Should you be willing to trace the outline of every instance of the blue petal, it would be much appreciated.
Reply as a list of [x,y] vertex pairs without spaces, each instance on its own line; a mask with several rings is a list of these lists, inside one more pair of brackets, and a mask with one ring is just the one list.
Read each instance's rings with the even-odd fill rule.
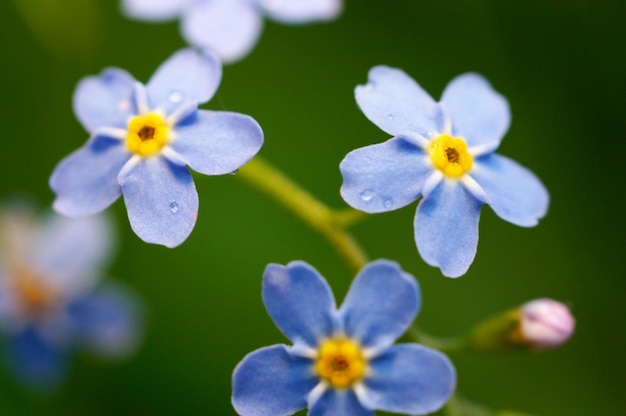
[[458,76],[448,84],[442,96],[441,103],[447,111],[452,123],[452,131],[454,136],[463,138],[471,146],[498,144],[509,128],[511,116],[507,100],[493,89],[486,79],[477,74],[469,73]]
[[193,229],[197,218],[199,202],[198,197],[192,177],[186,167],[176,165],[161,157],[153,157],[143,159],[131,169],[121,174],[119,179],[131,226],[135,233],[143,240],[149,243],[159,244],[172,248],[177,246],[185,241]]
[[355,87],[355,94],[357,103],[368,119],[389,134],[394,135],[409,132],[413,132],[429,139],[434,133],[443,131],[443,113],[441,107],[411,78],[401,70],[384,66],[376,66],[370,70],[368,84]]
[[98,355],[109,358],[114,358],[126,356],[133,351],[142,332],[142,321],[138,302],[128,291],[120,286],[109,285],[76,299],[67,308],[67,313],[72,322],[80,344]]
[[419,251],[423,259],[432,266],[439,267],[444,275],[448,277],[459,277],[465,273],[473,261],[477,250],[479,214],[482,203],[467,191],[460,182],[444,180],[426,197],[419,203],[415,220],[415,240]]
[[40,279],[44,285],[61,291],[66,295],[81,292],[92,285],[94,281],[99,275],[99,270],[109,259],[113,246],[112,223],[109,218],[102,215],[98,215],[77,219],[71,219],[55,215],[49,215],[43,222],[34,237],[30,251],[32,257],[28,260],[28,264],[41,272]]
[[173,19],[178,16],[187,5],[190,4],[190,0],[122,0],[122,10],[128,17],[150,21],[154,21],[158,22]]
[[125,128],[128,120],[137,112],[133,102],[133,87],[134,81],[133,77],[123,70],[115,68],[110,68],[105,70],[98,76],[92,76],[82,79],[74,92],[73,103],[74,112],[87,131],[91,132],[100,127],[114,127]]
[[262,296],[264,303],[269,314],[283,334],[295,344],[304,343],[312,348],[316,348],[320,339],[332,335],[335,329],[335,300],[328,284],[316,269],[306,263],[299,261],[294,261],[285,266],[274,264],[269,264],[264,271]]
[[330,388],[311,407],[307,416],[374,416],[374,412],[363,407],[352,390],[347,389],[341,390]]
[[369,362],[370,372],[364,382],[364,392],[358,396],[362,404],[368,408],[403,414],[422,415],[434,412],[442,407],[453,393],[456,385],[456,375],[455,370],[449,359],[438,351],[415,344],[402,344],[391,347],[384,354]]
[[275,345],[256,350],[246,356],[236,367],[233,374],[233,384],[232,403],[238,414],[249,416],[275,416],[290,415],[306,407],[306,396],[315,386],[318,382],[311,369],[312,364],[311,360],[290,354],[286,346],[282,345]]
[[221,64],[216,56],[210,53],[201,53],[191,49],[183,49],[175,53],[163,63],[158,68],[147,84],[146,88],[152,109],[160,109],[167,115],[186,105],[206,102],[212,98],[218,87],[221,80],[222,72]]
[[549,201],[549,195],[547,190],[540,180],[532,172],[511,159],[496,154],[492,154],[485,157],[476,159],[474,168],[470,174],[483,189],[491,200],[490,205],[497,215],[505,220],[517,225],[527,227],[534,226],[547,212]]
[[192,118],[186,118],[185,123],[176,127],[176,140],[171,144],[171,148],[179,154],[191,168],[201,173],[209,175],[220,175],[234,172],[250,160],[259,150],[263,143],[263,133],[261,128],[255,120],[248,116],[236,113],[198,110]]
[[353,282],[339,311],[339,315],[342,320],[346,334],[351,338],[358,339],[363,347],[378,350],[392,345],[396,339],[404,333],[411,324],[421,306],[421,301],[418,284],[412,276],[402,271],[397,263],[386,260],[380,260],[370,263],[361,270]]
[[292,24],[298,24],[319,21],[324,21],[336,18],[342,10],[342,0],[260,0],[260,6],[269,18],[283,23]]
[[215,52],[225,62],[234,62],[247,55],[257,42],[263,27],[263,23],[260,14],[250,2],[227,0],[214,0],[210,1],[198,2],[193,6],[186,9],[182,22],[182,29],[183,35],[189,43]]
[[56,211],[64,215],[74,217],[92,215],[105,209],[119,198],[121,192],[117,177],[121,169],[131,156],[121,141],[103,136],[95,136],[84,146],[63,159],[56,167],[49,181],[50,186],[57,195],[53,206]]
[[386,212],[400,208],[411,203],[420,197],[424,183],[432,171],[427,162],[427,156],[419,146],[402,137],[395,137],[383,143],[360,148],[348,153],[341,163],[340,168],[343,178],[343,183],[340,191],[343,198],[348,204],[357,209],[370,213]]
[[19,333],[9,338],[6,343],[5,356],[8,365],[10,369],[16,376],[19,380],[28,386],[39,389],[48,389],[56,387],[63,379],[67,370],[66,365],[65,353],[55,348],[44,340],[33,327],[28,327]]

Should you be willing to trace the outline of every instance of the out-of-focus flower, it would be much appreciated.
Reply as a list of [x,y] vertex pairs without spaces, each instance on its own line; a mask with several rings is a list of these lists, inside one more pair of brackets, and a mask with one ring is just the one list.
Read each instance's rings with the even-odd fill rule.
[[182,22],[181,27],[182,34],[190,44],[215,51],[225,63],[239,60],[249,53],[257,42],[263,28],[263,16],[284,24],[301,24],[334,19],[342,10],[342,0],[122,0],[122,9],[125,14],[132,18],[156,22],[180,18]]
[[413,277],[401,270],[398,264],[385,260],[369,263],[356,277],[341,307],[337,310],[332,292],[324,278],[307,263],[296,261],[285,266],[268,264],[263,277],[263,300],[267,310],[277,326],[294,345],[275,345],[259,349],[247,355],[239,364],[233,374],[233,405],[240,415],[269,416],[289,415],[308,406],[310,415],[373,415],[375,409],[393,412],[420,415],[436,411],[446,402],[454,390],[456,381],[455,370],[447,357],[439,352],[417,344],[392,344],[411,324],[421,305],[419,289]]
[[76,349],[86,350],[100,357],[112,359],[126,357],[134,350],[143,333],[140,304],[128,290],[117,284],[98,285],[101,266],[108,260],[112,246],[110,222],[101,216],[72,220],[51,213],[38,223],[27,209],[10,208],[0,213],[0,333],[4,341],[6,362],[19,380],[34,388],[51,388],[58,384],[66,373],[68,356]]
[[510,124],[510,114],[507,100],[496,92],[481,75],[470,73],[455,78],[447,86],[439,103],[434,101],[414,80],[401,70],[378,65],[370,71],[368,84],[357,87],[355,92],[358,105],[368,118],[380,128],[395,137],[383,143],[360,148],[349,153],[339,165],[344,181],[340,192],[345,201],[355,208],[370,213],[386,212],[403,207],[422,197],[414,221],[415,239],[419,253],[427,263],[440,268],[444,276],[455,277],[463,275],[472,263],[477,249],[479,216],[482,205],[486,203],[503,219],[517,225],[527,227],[534,226],[547,212],[549,196],[544,186],[534,174],[512,160],[494,153]]
[[541,298],[526,303],[520,307],[508,311],[482,323],[475,328],[468,340],[473,349],[485,352],[526,349],[535,350],[547,350],[556,348],[564,344],[573,334],[575,327],[575,320],[567,306],[560,302],[547,298]]
[[58,164],[50,179],[50,185],[57,195],[54,205],[55,210],[64,215],[74,217],[86,216],[102,211],[123,195],[132,229],[143,241],[174,247],[185,241],[196,223],[199,201],[191,174],[185,165],[205,175],[222,175],[236,171],[257,153],[263,142],[263,133],[257,122],[248,116],[236,113],[199,110],[198,105],[207,101],[213,96],[221,79],[221,63],[214,55],[186,49],[177,52],[161,65],[145,87],[122,70],[113,68],[104,70],[100,76],[88,77],[80,82],[74,94],[74,109],[78,118],[91,135],[87,143]]

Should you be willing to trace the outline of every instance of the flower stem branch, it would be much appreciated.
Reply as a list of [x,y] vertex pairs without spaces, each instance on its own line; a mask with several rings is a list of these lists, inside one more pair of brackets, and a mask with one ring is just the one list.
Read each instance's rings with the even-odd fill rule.
[[422,344],[446,353],[457,352],[462,350],[466,350],[470,346],[466,337],[437,337],[426,333],[411,325],[404,337],[414,342],[418,342]]
[[236,176],[246,181],[271,197],[276,201],[291,211],[305,222],[313,229],[321,234],[337,251],[350,267],[356,271],[360,270],[369,260],[361,247],[345,229],[364,218],[366,214],[352,209],[335,210],[331,209],[270,164],[257,156],[239,170]]

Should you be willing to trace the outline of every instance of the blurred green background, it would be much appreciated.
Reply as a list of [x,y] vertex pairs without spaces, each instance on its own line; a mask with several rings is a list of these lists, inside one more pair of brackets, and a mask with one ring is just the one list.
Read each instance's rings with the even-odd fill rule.
[[[433,334],[458,335],[485,317],[536,297],[549,296],[570,304],[577,319],[577,333],[563,349],[543,354],[452,355],[458,371],[458,389],[465,397],[497,409],[510,408],[538,415],[626,415],[626,271],[625,168],[626,140],[626,10],[622,0],[404,0],[370,1],[346,0],[345,12],[336,22],[294,28],[268,22],[258,46],[247,59],[227,67],[217,95],[205,108],[230,110],[252,115],[264,129],[267,141],[260,153],[329,205],[341,208],[339,162],[352,149],[385,140],[389,137],[366,119],[354,102],[353,87],[366,81],[368,70],[377,63],[403,68],[437,99],[448,81],[466,70],[483,73],[510,102],[514,121],[499,151],[530,168],[541,177],[552,194],[550,212],[537,228],[521,229],[498,219],[488,207],[482,213],[478,256],[466,277],[449,280],[421,260],[414,246],[412,224],[415,205],[390,213],[372,216],[352,230],[372,258],[391,258],[417,277],[423,291],[423,307],[417,323]],[[109,274],[136,289],[150,309],[145,342],[134,358],[120,364],[107,364],[86,356],[77,356],[66,384],[54,394],[33,394],[21,388],[0,366],[0,415],[234,415],[230,403],[231,370],[244,355],[261,346],[286,342],[265,312],[260,297],[261,276],[266,263],[302,259],[316,266],[342,299],[353,274],[323,239],[271,200],[234,176],[214,177],[195,176],[201,202],[198,223],[189,240],[175,250],[145,244],[131,232],[121,200],[111,208],[119,227],[120,248]],[[5,0],[0,3],[0,101],[1,105],[0,198],[28,195],[45,208],[54,200],[46,181],[57,162],[88,139],[70,108],[73,90],[78,80],[111,65],[124,68],[144,82],[158,65],[183,44],[177,22],[155,25],[126,20],[118,11],[118,0]]]

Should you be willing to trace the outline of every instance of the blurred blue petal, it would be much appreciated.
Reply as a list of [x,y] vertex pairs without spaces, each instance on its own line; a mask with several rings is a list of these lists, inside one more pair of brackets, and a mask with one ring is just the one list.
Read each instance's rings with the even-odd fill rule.
[[249,116],[236,113],[199,110],[191,122],[179,125],[176,129],[176,140],[171,144],[171,148],[177,152],[193,170],[209,175],[220,175],[234,172],[251,159],[259,150],[263,143],[263,132],[257,122]]
[[297,24],[330,20],[336,18],[341,12],[343,7],[342,0],[259,0],[260,6],[270,19],[283,23],[292,24]]
[[68,315],[72,321],[79,344],[85,347],[97,355],[108,358],[126,357],[133,352],[143,332],[143,322],[142,315],[138,301],[131,294],[128,290],[119,286],[106,285],[87,295],[76,299],[68,305],[67,310]]
[[419,252],[426,263],[439,268],[446,277],[459,277],[467,271],[476,254],[478,239],[478,228],[479,216],[482,203],[471,194],[458,181],[448,181],[444,180],[426,197],[422,200],[418,206],[414,224],[415,238]]
[[176,52],[163,63],[159,67],[146,85],[147,92],[152,109],[162,110],[166,115],[183,106],[206,102],[212,98],[220,84],[222,73],[221,63],[217,57],[210,53],[201,53],[191,49],[184,49]]
[[306,263],[297,261],[284,266],[276,264],[270,264],[266,267],[263,277],[263,301],[268,313],[285,336],[295,344],[304,343],[311,348],[315,348],[319,340],[333,334],[336,325],[333,317],[335,312],[335,301],[331,289],[318,271]]
[[370,375],[364,381],[364,393],[358,396],[364,406],[390,412],[415,415],[422,415],[431,413],[441,408],[451,396],[455,388],[456,382],[456,374],[454,368],[448,358],[438,351],[416,344],[400,344],[390,348],[383,354],[370,362]]
[[372,348],[377,351],[388,347],[407,330],[417,314],[421,304],[421,300],[417,283],[411,275],[404,273],[397,263],[386,260],[380,260],[369,263],[361,270],[354,280],[339,311],[340,320],[344,325],[343,329],[349,338],[357,340],[365,349]]
[[384,66],[376,66],[369,71],[367,84],[357,86],[355,90],[356,101],[366,117],[384,131],[392,135],[396,135],[408,132],[414,132],[425,138],[429,138],[434,134],[443,130],[443,113],[439,105],[414,80],[401,70]]
[[238,364],[233,373],[232,402],[235,409],[240,415],[259,416],[283,416],[290,415],[306,407],[306,396],[319,381],[312,374],[310,360],[290,354],[286,346],[282,345],[275,345],[256,350],[249,354]]
[[407,138],[396,137],[383,143],[369,146],[354,150],[346,155],[340,165],[343,182],[340,192],[344,200],[353,207],[369,213],[375,213],[389,211],[401,208],[417,200],[421,195],[424,182],[432,172],[428,159],[429,157],[421,148]]
[[9,368],[15,375],[18,379],[28,386],[37,389],[48,389],[56,387],[62,380],[67,370],[66,365],[65,353],[59,350],[48,343],[32,327],[28,327],[7,339],[5,347],[5,358]]
[[75,90],[73,98],[73,108],[76,116],[90,134],[100,127],[112,127],[125,128],[128,120],[136,111],[133,99],[133,77],[125,71],[115,68],[104,69],[100,75],[87,77],[81,80]]
[[47,215],[35,235],[32,244],[29,265],[40,271],[39,278],[43,283],[62,291],[67,294],[80,292],[90,287],[99,276],[100,270],[109,260],[113,246],[113,224],[107,216],[97,215],[76,219],[71,219],[56,215]]
[[511,159],[495,154],[491,154],[477,160],[471,175],[484,190],[491,200],[489,204],[499,217],[516,225],[526,227],[535,226],[538,222],[547,212],[549,203],[549,196],[548,191],[536,175],[526,168]]
[[176,18],[188,4],[192,3],[195,0],[122,0],[122,10],[128,17],[150,21],[164,21]]
[[57,196],[54,202],[54,209],[61,214],[73,217],[92,215],[105,209],[119,198],[121,191],[117,177],[120,170],[131,156],[121,141],[104,136],[95,136],[88,143],[65,158],[57,165],[50,179],[50,186]]
[[343,390],[338,390],[330,388],[311,406],[308,416],[374,416],[374,412],[363,407],[352,390],[347,389]]
[[196,221],[198,213],[199,200],[191,175],[185,166],[177,165],[159,156],[141,159],[132,167],[120,173],[119,179],[130,223],[133,230],[141,239],[149,243],[159,244],[172,248],[177,246],[184,242],[192,231]]
[[502,95],[495,91],[483,76],[473,73],[467,73],[454,78],[447,86],[442,96],[441,103],[447,112],[452,124],[452,134],[456,137],[461,137],[466,141],[469,147],[499,143],[509,128],[511,117],[508,102]]
[[263,24],[262,17],[252,4],[245,1],[235,0],[212,0],[197,2],[185,9],[182,21],[182,32],[187,41],[197,46],[216,52],[224,62],[232,62],[240,59],[249,53],[259,39]]

